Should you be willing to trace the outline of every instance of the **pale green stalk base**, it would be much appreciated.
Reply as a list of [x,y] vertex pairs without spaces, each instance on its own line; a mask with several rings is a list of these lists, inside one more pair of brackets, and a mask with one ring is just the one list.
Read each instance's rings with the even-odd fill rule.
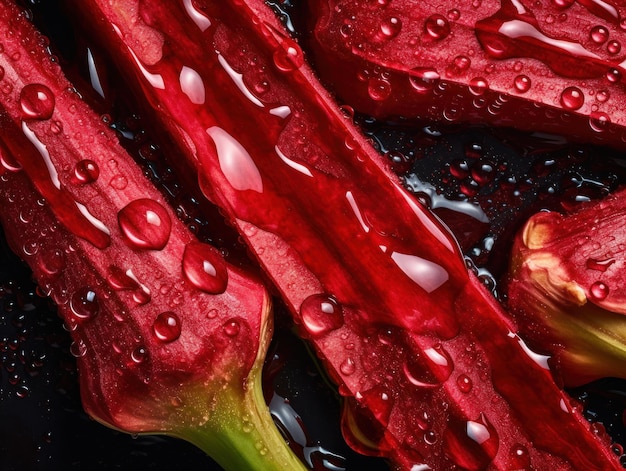
[[212,408],[212,414],[206,422],[171,434],[196,445],[210,456],[227,471],[303,471],[307,469],[291,450],[276,426],[264,400],[261,386],[260,375],[252,375],[254,379],[245,390],[241,389],[239,395],[230,388],[220,391]]

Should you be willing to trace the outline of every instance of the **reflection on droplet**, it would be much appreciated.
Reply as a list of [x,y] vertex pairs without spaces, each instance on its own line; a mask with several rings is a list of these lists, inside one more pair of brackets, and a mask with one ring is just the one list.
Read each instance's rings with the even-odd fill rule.
[[392,259],[404,274],[412,280],[428,293],[432,292],[441,286],[449,279],[449,275],[447,271],[443,266],[415,255],[394,252],[390,255]]
[[225,260],[219,251],[210,245],[198,242],[190,242],[185,248],[182,263],[182,268],[185,278],[195,287],[209,293],[216,294],[222,293],[226,290],[228,279],[228,273]]
[[74,293],[70,300],[70,307],[75,317],[81,321],[85,321],[95,317],[99,310],[99,302],[96,293],[91,288],[83,287]]
[[146,198],[142,198],[133,201],[118,212],[118,220],[119,226],[128,243],[133,247],[139,249],[161,250],[166,245],[169,239],[171,230],[171,220],[167,211],[161,204],[154,200]]
[[560,97],[560,102],[563,107],[569,110],[576,110],[582,107],[584,103],[584,94],[578,87],[572,86],[563,90]]
[[179,317],[173,312],[167,311],[159,314],[154,321],[153,326],[153,332],[158,339],[163,342],[171,342],[179,338],[181,331],[181,323]]
[[609,292],[609,288],[604,282],[598,281],[592,284],[589,290],[592,298],[596,300],[604,300],[608,296]]
[[99,168],[96,162],[92,160],[88,159],[84,159],[76,163],[74,170],[74,182],[82,184],[87,184],[92,183],[96,181],[99,175]]
[[300,308],[300,312],[304,325],[309,333],[313,335],[321,335],[336,329],[343,325],[343,313],[340,305],[333,297],[323,294],[314,294],[305,299]]
[[21,90],[19,100],[22,112],[22,116],[26,119],[38,119],[43,120],[51,118],[55,107],[55,97],[53,93],[47,86],[40,84],[28,84]]
[[424,30],[432,39],[439,40],[446,38],[450,32],[450,25],[447,19],[441,15],[435,14],[425,20],[424,26]]
[[245,148],[232,136],[223,129],[217,126],[213,126],[205,130],[213,140],[216,146],[220,168],[225,177],[233,188],[240,191],[251,190],[262,194],[263,188],[263,184],[261,174],[254,161]]
[[200,105],[205,103],[206,90],[202,79],[198,72],[191,68],[184,65],[181,70],[179,80],[182,90],[192,103]]

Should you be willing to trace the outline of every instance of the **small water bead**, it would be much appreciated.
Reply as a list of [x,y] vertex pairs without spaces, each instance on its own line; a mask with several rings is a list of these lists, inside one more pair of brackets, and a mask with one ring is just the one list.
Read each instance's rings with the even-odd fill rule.
[[273,55],[273,60],[277,69],[283,72],[290,72],[299,68],[304,64],[304,55],[299,45],[293,40],[287,37],[284,37],[279,46],[275,51]]
[[585,100],[583,92],[577,87],[572,86],[564,89],[560,97],[560,102],[563,107],[569,110],[576,110],[580,109],[583,105]]
[[167,311],[159,314],[156,318],[153,324],[153,331],[155,336],[162,342],[171,342],[179,338],[181,334],[181,322],[178,316],[173,311]]
[[229,337],[234,337],[238,335],[240,331],[241,327],[240,322],[236,319],[230,319],[224,323],[223,328],[224,333]]
[[476,77],[471,79],[469,85],[469,89],[471,93],[477,96],[481,96],[488,90],[489,86],[487,80],[481,77]]
[[428,17],[425,21],[424,26],[424,30],[427,35],[431,38],[435,40],[441,40],[447,37],[450,33],[450,25],[447,19],[443,16],[439,14],[435,14]]
[[424,439],[425,443],[429,445],[433,445],[437,443],[438,437],[436,432],[432,430],[429,430],[424,433]]
[[523,93],[527,92],[531,87],[531,79],[526,75],[521,74],[517,76],[516,76],[514,80],[514,84],[515,88],[518,92]]
[[460,10],[456,9],[452,9],[447,12],[447,16],[450,21],[456,21],[460,18],[461,14]]
[[612,55],[615,55],[620,53],[621,49],[621,43],[616,40],[612,40],[607,43],[607,52]]
[[608,286],[604,282],[598,281],[592,284],[589,290],[592,298],[596,300],[604,300],[608,295],[610,290]]
[[607,71],[606,77],[608,81],[612,83],[616,83],[620,82],[622,78],[622,74],[619,69],[613,68],[612,68]]
[[390,82],[382,78],[378,77],[371,77],[368,81],[368,94],[372,100],[377,101],[383,101],[388,98],[391,94],[392,90]]
[[23,118],[28,119],[36,119],[43,120],[51,118],[55,107],[55,97],[52,91],[46,86],[42,84],[29,84],[22,88],[19,99]]
[[132,361],[136,364],[140,364],[144,362],[146,359],[148,355],[146,348],[143,346],[138,346],[132,351],[130,356]]
[[341,307],[337,301],[331,296],[324,294],[315,294],[306,298],[303,302],[300,308],[300,312],[305,328],[313,335],[320,335],[336,329],[343,325],[343,312]]
[[468,393],[472,390],[473,386],[473,383],[470,377],[465,374],[462,374],[457,377],[457,384],[460,391],[464,393]]
[[340,366],[340,370],[341,374],[348,376],[352,374],[356,371],[356,365],[353,359],[349,357],[343,361]]
[[609,36],[609,32],[607,28],[601,25],[599,25],[592,28],[589,36],[592,41],[597,44],[602,44],[607,41]]
[[610,93],[607,89],[603,89],[596,92],[596,100],[601,103],[605,103],[610,97]]
[[589,124],[592,130],[596,132],[602,132],[606,131],[609,126],[610,126],[611,122],[609,115],[606,113],[598,111],[593,111],[590,115],[589,120]]
[[118,174],[119,175],[116,175],[110,180],[109,185],[113,188],[117,190],[123,190],[127,187],[128,183],[128,181],[126,177],[122,175]]
[[400,32],[402,28],[402,23],[400,19],[396,17],[388,17],[383,19],[380,25],[380,30],[382,34],[385,39],[392,39],[397,36]]
[[87,184],[95,182],[98,178],[100,169],[95,161],[88,159],[84,159],[76,163],[74,170],[74,182],[81,184]]
[[167,211],[161,204],[154,200],[146,198],[142,198],[133,201],[119,211],[118,216],[118,223],[122,232],[130,246],[137,249],[159,250],[166,246],[169,239],[171,230],[171,220]]
[[83,340],[77,340],[79,341],[72,342],[70,346],[70,352],[75,358],[79,358],[85,355],[87,351],[87,348]]
[[39,266],[46,274],[51,275],[57,275],[61,273],[65,267],[66,262],[64,252],[58,249],[53,249],[49,250],[45,250],[38,253],[38,262]]
[[217,294],[222,293],[226,290],[228,282],[228,275],[227,266],[223,256],[217,249],[207,244],[199,242],[190,242],[185,248],[182,263],[182,270],[185,277],[192,285],[199,289],[212,294]]
[[529,468],[530,464],[530,455],[527,448],[521,444],[516,444],[511,448],[509,465],[511,469],[522,470]]
[[96,316],[99,311],[99,302],[96,294],[90,287],[83,287],[76,291],[72,296],[70,300],[70,307],[75,317],[82,321],[88,320]]
[[412,72],[409,78],[410,84],[414,90],[420,93],[427,93],[433,90],[440,78],[439,74],[435,69],[423,68],[416,68],[411,71]]

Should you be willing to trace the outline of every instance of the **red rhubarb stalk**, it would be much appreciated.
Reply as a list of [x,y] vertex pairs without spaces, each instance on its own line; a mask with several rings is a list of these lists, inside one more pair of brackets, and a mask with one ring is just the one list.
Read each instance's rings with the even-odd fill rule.
[[625,258],[626,190],[621,190],[598,202],[586,203],[573,213],[543,212],[535,214],[515,238],[507,287],[508,301],[512,313],[517,317],[527,339],[537,348],[551,355],[555,368],[565,385],[577,386],[602,377],[626,377],[626,294],[623,279]]
[[84,104],[46,50],[46,40],[34,30],[22,12],[4,0],[0,4],[0,22],[3,32],[0,59],[0,173],[0,219],[13,249],[31,266],[40,287],[54,299],[73,339],[73,352],[77,357],[84,408],[94,419],[126,432],[168,434],[195,443],[227,469],[291,470],[304,468],[292,454],[273,423],[261,391],[260,373],[272,330],[269,296],[256,276],[229,265],[218,250],[195,239],[117,141],[113,132]]
[[626,123],[624,86],[626,31],[623,27],[626,9],[621,1],[570,1],[532,2],[512,0],[482,0],[478,7],[468,2],[435,2],[408,0],[380,1],[314,0],[307,2],[313,34],[308,36],[316,67],[322,79],[346,104],[384,120],[415,119],[428,122],[488,124],[538,132],[564,135],[575,141],[602,143],[622,149],[626,148]]
[[343,430],[350,444],[359,451],[388,457],[398,469],[604,469],[620,469],[604,438],[595,436],[566,395],[556,386],[542,359],[530,354],[500,306],[469,271],[453,237],[427,209],[415,201],[383,167],[381,159],[338,108],[313,75],[298,44],[288,37],[264,1],[145,2],[134,0],[83,0],[70,3],[119,65],[128,83],[134,84],[154,110],[153,116],[176,140],[184,157],[177,161],[189,173],[196,173],[206,195],[225,211],[282,294],[303,334],[313,346],[345,399]]

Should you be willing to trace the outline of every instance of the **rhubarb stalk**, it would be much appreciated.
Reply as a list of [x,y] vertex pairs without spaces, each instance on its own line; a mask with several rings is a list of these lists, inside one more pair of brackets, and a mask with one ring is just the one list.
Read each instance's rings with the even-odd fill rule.
[[125,78],[154,110],[153,117],[177,142],[184,158],[176,161],[188,175],[196,173],[204,193],[227,214],[285,299],[303,336],[311,342],[345,400],[343,431],[351,445],[360,452],[388,457],[398,469],[620,469],[604,437],[597,437],[553,380],[542,359],[528,351],[500,306],[469,271],[453,237],[426,208],[405,191],[315,78],[298,44],[288,35],[263,1],[148,2],[133,0],[83,0],[71,2],[73,12],[80,11],[89,31],[114,58]]
[[372,2],[365,0],[314,0],[306,2],[312,33],[306,37],[321,78],[347,105],[383,120],[413,120],[453,124],[464,123],[503,126],[529,131],[562,135],[573,141],[602,143],[621,149],[625,148],[626,126],[624,82],[626,32],[623,27],[626,10],[622,2],[606,1],[564,1],[534,2],[511,0],[482,0],[479,4],[406,0]]
[[82,102],[48,51],[45,38],[36,32],[22,11],[4,0],[0,4],[0,23],[4,32],[0,45],[0,181],[1,221],[13,249],[30,265],[42,290],[54,300],[74,342],[72,348],[78,364],[82,399],[85,409],[94,419],[124,432],[165,434],[188,440],[207,452],[227,470],[258,469],[268,470],[303,469],[275,427],[261,392],[261,369],[272,332],[272,320],[268,293],[256,276],[230,265],[218,250],[195,239],[117,141],[113,131]]

